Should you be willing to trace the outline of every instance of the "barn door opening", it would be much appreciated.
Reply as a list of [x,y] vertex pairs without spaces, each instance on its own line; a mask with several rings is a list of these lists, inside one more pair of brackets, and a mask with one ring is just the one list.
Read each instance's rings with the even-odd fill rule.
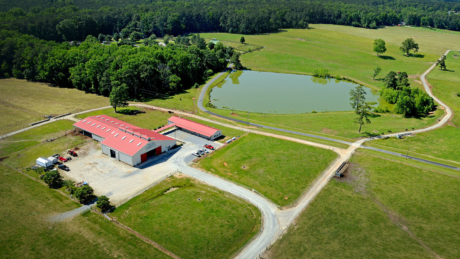
[[110,150],[110,155],[112,158],[116,158],[116,154],[114,150]]

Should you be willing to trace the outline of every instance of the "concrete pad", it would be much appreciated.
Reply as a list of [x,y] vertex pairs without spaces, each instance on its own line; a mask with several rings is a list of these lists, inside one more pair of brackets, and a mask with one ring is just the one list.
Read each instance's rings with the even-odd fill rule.
[[125,202],[140,192],[151,187],[177,171],[176,167],[169,161],[169,157],[178,153],[181,149],[177,149],[170,153],[164,154],[147,161],[141,168],[136,168],[102,154],[101,150],[94,147],[90,147],[86,154],[75,158],[65,164],[70,168],[70,172],[62,172],[66,179],[71,179],[77,182],[86,181],[94,190],[96,196],[104,195],[108,197],[113,204],[119,205]]

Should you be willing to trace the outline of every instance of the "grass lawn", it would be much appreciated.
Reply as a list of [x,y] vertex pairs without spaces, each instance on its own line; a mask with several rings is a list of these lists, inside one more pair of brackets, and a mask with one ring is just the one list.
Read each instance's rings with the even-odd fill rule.
[[104,115],[110,116],[131,124],[139,127],[152,130],[168,123],[168,119],[174,115],[164,112],[151,110],[143,108],[133,107],[122,108],[125,109],[144,110],[147,112],[135,115],[125,115],[121,113],[115,113],[113,108],[101,110],[78,115],[77,118],[83,119],[89,116]]
[[119,228],[101,216],[93,213],[87,213],[83,216],[78,216],[71,220],[59,223],[51,223],[46,220],[49,215],[61,213],[81,206],[55,191],[39,184],[0,164],[0,199],[2,203],[0,210],[1,217],[0,222],[0,249],[3,258],[132,258],[169,258],[167,256],[123,229]]
[[431,258],[433,254],[419,244],[423,243],[442,258],[457,258],[459,253],[460,233],[458,226],[460,203],[457,198],[460,181],[459,177],[444,174],[444,168],[426,169],[412,166],[415,162],[409,161],[405,164],[358,152],[352,159],[352,176],[341,180],[332,180],[313,203],[305,210],[296,223],[283,238],[276,243],[271,251],[272,258],[299,258],[303,257],[330,258],[340,254],[342,258]]
[[284,140],[258,135],[251,134],[244,137],[203,159],[199,161],[199,166],[205,170],[254,189],[272,201],[282,206],[290,204],[296,200],[311,183],[337,156],[333,151],[322,149]]
[[48,139],[54,138],[61,135],[66,131],[73,129],[73,122],[68,120],[60,120],[55,122],[43,125],[1,140],[0,141],[0,157],[3,157],[15,152],[17,152],[26,148],[37,145],[44,141]]
[[121,222],[161,245],[182,258],[229,258],[253,236],[258,232],[261,224],[260,217],[261,215],[257,208],[233,196],[205,185],[195,182],[187,178],[169,178],[163,182],[117,208],[112,215]]

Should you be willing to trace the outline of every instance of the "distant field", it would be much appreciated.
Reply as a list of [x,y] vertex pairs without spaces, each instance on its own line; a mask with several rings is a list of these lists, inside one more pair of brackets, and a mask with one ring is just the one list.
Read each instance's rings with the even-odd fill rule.
[[460,181],[458,177],[445,175],[442,168],[436,167],[436,171],[426,170],[409,165],[386,160],[379,157],[368,156],[359,152],[351,159],[353,176],[340,180],[332,180],[309,207],[303,212],[294,226],[271,249],[269,258],[334,258],[339,254],[341,258],[434,258],[433,254],[423,247],[419,242],[424,244],[442,258],[457,258],[459,253],[460,233],[457,225],[460,208],[460,203],[457,198]]
[[168,178],[168,179],[127,202],[116,209],[112,216],[116,217],[119,221],[146,236],[182,258],[229,258],[253,236],[259,231],[261,215],[257,208],[231,195],[191,180],[187,178]]
[[[349,77],[375,90],[384,86],[382,80],[372,80],[373,69],[379,65],[383,70],[377,78],[382,78],[390,71],[404,71],[409,74],[412,86],[421,88],[420,75],[425,71],[448,49],[454,49],[458,48],[457,44],[460,40],[460,35],[410,28],[391,27],[375,30],[334,25],[313,24],[310,29],[289,29],[278,33],[259,35],[244,35],[247,43],[264,46],[264,49],[240,56],[243,65],[253,70],[273,72],[303,74],[312,74],[315,69],[324,68],[328,69],[331,75],[337,75]],[[250,113],[248,118],[253,122],[282,127],[309,133],[345,138],[350,141],[357,138],[371,134],[377,134],[402,131],[426,127],[433,124],[438,117],[442,115],[442,111],[438,111],[435,116],[424,118],[404,118],[400,115],[388,114],[381,114],[377,117],[371,119],[372,124],[363,126],[363,134],[358,134],[357,125],[352,122],[356,116],[353,112],[341,112],[313,113],[289,115],[269,115]],[[420,50],[416,55],[409,57],[404,56],[399,50],[402,41],[410,36],[420,45]],[[204,33],[201,37],[210,38],[215,38],[224,42],[229,41],[237,41],[243,35],[223,33]],[[379,57],[372,51],[373,41],[378,38],[386,40],[387,52]],[[209,109],[215,112],[227,116],[232,112],[223,110]],[[438,82],[432,78],[430,73],[429,79],[435,90]],[[234,112],[240,117],[246,119],[246,112]],[[454,91],[455,84],[452,84],[450,94]],[[449,61],[447,66],[455,67]],[[440,92],[439,97],[444,98]]]
[[269,199],[282,206],[290,204],[296,200],[301,194],[312,182],[337,156],[333,151],[309,146],[297,143],[279,139],[257,135],[250,134],[221,149],[200,161],[199,166],[205,170],[212,173],[247,186],[256,190]]
[[[264,49],[240,56],[242,63],[253,70],[286,73],[311,74],[316,68],[327,68],[332,75],[348,76],[371,86],[381,87],[383,84],[379,81],[372,81],[372,70],[377,66],[382,67],[381,78],[390,71],[406,71],[409,75],[420,76],[446,49],[456,49],[460,40],[460,35],[434,32],[409,28],[391,27],[375,30],[335,25],[311,24],[309,29],[289,29],[279,33],[259,35],[244,35],[246,43],[264,46]],[[419,57],[405,57],[399,50],[402,41],[411,36],[420,46]],[[237,41],[243,35],[223,33],[203,33],[201,37],[214,38],[225,41]],[[378,58],[372,50],[373,39],[385,39],[388,51]]]
[[86,94],[85,92],[75,89],[52,87],[46,84],[41,83],[29,82],[25,80],[13,79],[0,79],[0,92],[2,93],[0,97],[0,134],[11,132],[28,126],[28,124],[36,121],[43,120],[45,115],[58,115],[70,112],[75,112],[109,105],[108,98],[91,94]]
[[78,216],[69,221],[58,223],[49,223],[46,218],[56,213],[61,213],[81,206],[66,197],[47,187],[37,183],[0,164],[0,199],[2,203],[0,210],[1,217],[0,224],[0,249],[3,258],[132,258],[170,258],[125,230],[119,228],[101,216],[93,213],[87,213],[82,216]]

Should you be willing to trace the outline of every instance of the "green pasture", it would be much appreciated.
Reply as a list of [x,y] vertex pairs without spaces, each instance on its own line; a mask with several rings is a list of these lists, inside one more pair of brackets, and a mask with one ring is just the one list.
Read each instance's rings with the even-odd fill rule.
[[32,180],[0,164],[0,199],[2,203],[0,210],[1,217],[0,224],[0,249],[3,258],[115,258],[170,258],[161,252],[128,232],[116,226],[101,216],[93,213],[87,213],[82,216],[77,216],[70,221],[54,223],[48,221],[49,216],[78,208],[80,205],[55,191]]
[[258,135],[251,134],[241,138],[203,159],[199,163],[199,167],[207,171],[256,190],[263,195],[274,202],[282,206],[293,203],[321,172],[323,172],[327,167],[337,156],[333,151],[309,146],[294,142]]
[[305,257],[324,258],[337,257],[338,253],[341,258],[434,258],[434,254],[420,244],[422,243],[442,258],[456,258],[459,252],[460,234],[457,224],[459,216],[460,203],[457,198],[460,181],[458,177],[444,174],[443,169],[436,166],[436,170],[413,167],[411,162],[404,164],[358,152],[352,159],[351,174],[340,180],[333,179],[306,210],[301,215],[297,222],[269,251],[270,258],[301,258]]
[[[253,70],[261,71],[302,74],[312,74],[314,69],[325,68],[334,76],[338,75],[352,78],[368,86],[380,88],[384,83],[372,80],[373,69],[379,65],[382,69],[381,75],[376,78],[381,78],[390,71],[404,71],[415,77],[419,76],[446,50],[455,46],[460,39],[460,35],[438,33],[412,29],[391,27],[375,30],[333,25],[312,24],[310,29],[290,29],[277,33],[258,35],[244,35],[247,43],[264,46],[264,49],[243,55],[241,59],[243,65]],[[418,54],[411,57],[404,56],[399,50],[402,40],[411,37],[421,46]],[[219,33],[205,33],[201,37],[210,38],[216,38],[228,41],[237,41],[243,35]],[[372,50],[374,39],[381,38],[386,41],[387,52],[378,57]]]
[[117,208],[112,214],[117,220],[130,227],[174,253],[182,258],[229,258],[260,230],[261,215],[257,208],[231,195],[196,182],[186,178],[169,178]]
[[62,135],[66,131],[72,130],[74,122],[67,120],[58,120],[58,121],[46,124],[23,132],[4,139],[0,140],[0,157],[3,157],[15,152],[37,145],[46,140],[49,139],[55,138]]
[[27,111],[18,109],[4,104],[0,102],[0,135],[12,132],[29,126],[30,123],[38,121],[45,119],[44,117],[32,112]]

